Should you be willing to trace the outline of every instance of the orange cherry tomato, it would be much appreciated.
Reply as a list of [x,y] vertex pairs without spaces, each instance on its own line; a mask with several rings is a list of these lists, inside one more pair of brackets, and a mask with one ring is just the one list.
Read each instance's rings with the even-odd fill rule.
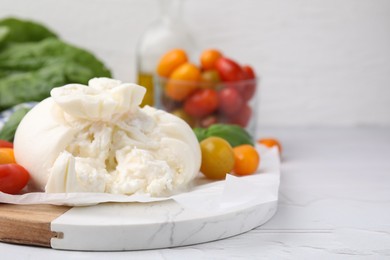
[[4,164],[15,163],[15,161],[14,152],[12,148],[0,148],[0,164]]
[[260,157],[258,153],[254,147],[250,145],[246,144],[238,146],[237,146],[233,148],[234,158],[235,156],[235,161],[234,165],[233,172],[238,175],[250,175],[254,173],[258,169],[260,161]]
[[157,66],[157,74],[162,77],[169,77],[173,71],[181,65],[187,62],[189,60],[185,51],[181,49],[173,49],[162,56]]
[[198,83],[200,79],[201,73],[198,67],[193,64],[189,63],[184,63],[174,70],[169,78],[165,87],[165,94],[170,98],[177,101],[183,101],[187,97],[195,90],[198,88]]
[[273,138],[262,138],[257,141],[258,143],[266,146],[270,148],[275,147],[273,146],[277,146],[278,149],[280,154],[282,153],[282,148],[281,144],[277,139]]
[[222,57],[222,53],[219,51],[215,49],[207,49],[202,52],[200,58],[201,65],[204,70],[208,70],[215,69],[215,64],[218,59]]
[[5,193],[12,194],[16,194],[20,192],[26,185],[28,182],[30,178],[30,176],[26,169],[21,166],[17,164],[11,163],[7,164],[1,164],[0,167],[0,191]]

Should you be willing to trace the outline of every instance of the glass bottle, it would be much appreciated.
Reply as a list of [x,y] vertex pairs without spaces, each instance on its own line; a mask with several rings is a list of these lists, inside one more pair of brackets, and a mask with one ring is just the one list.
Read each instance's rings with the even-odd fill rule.
[[143,101],[142,105],[154,105],[154,80],[157,63],[163,54],[174,48],[179,48],[183,49],[191,56],[195,49],[194,41],[191,37],[182,19],[182,6],[183,0],[160,0],[161,16],[157,20],[152,23],[142,35],[138,43],[137,50],[137,72],[138,84],[147,88],[147,92]]

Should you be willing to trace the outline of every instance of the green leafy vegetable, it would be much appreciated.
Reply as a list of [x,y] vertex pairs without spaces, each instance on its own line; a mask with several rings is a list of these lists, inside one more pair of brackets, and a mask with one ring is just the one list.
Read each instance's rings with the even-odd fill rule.
[[45,27],[37,23],[30,21],[25,21],[14,18],[7,18],[0,21],[0,45],[4,45],[5,43],[22,42],[35,42],[40,41],[46,38],[53,37],[57,37],[56,34]]
[[99,60],[98,60],[91,54],[81,49],[72,46],[54,38],[49,38],[37,43],[23,43],[13,44],[0,53],[0,111],[17,104],[28,101],[40,101],[49,96],[52,88],[61,86],[70,83],[77,83],[86,84],[89,79],[97,76],[110,77],[110,73]]
[[197,128],[193,128],[193,130],[198,140],[198,142],[200,142],[205,139],[207,138],[207,128],[195,127]]
[[0,138],[1,140],[5,140],[11,142],[13,142],[14,137],[17,127],[22,119],[27,113],[31,108],[24,107],[20,107],[22,108],[17,109],[9,118],[2,128],[0,130]]
[[233,147],[244,144],[249,144],[253,146],[254,144],[253,139],[247,131],[243,128],[237,125],[223,124],[214,124],[207,128],[194,128],[193,130],[198,139],[199,142],[209,137],[213,136],[220,137],[226,140]]
[[0,111],[21,103],[29,101],[40,101],[49,96],[52,88],[71,83],[77,83],[86,84],[88,80],[94,77],[111,77],[110,71],[94,55],[87,51],[68,44],[57,38],[55,34],[48,29],[41,25],[33,22],[20,20],[12,18],[0,20]]

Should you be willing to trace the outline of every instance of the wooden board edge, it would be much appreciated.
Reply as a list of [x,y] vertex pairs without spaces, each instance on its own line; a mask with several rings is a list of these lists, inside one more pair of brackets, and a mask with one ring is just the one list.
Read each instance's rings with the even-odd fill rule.
[[40,246],[45,247],[51,247],[51,238],[61,238],[63,234],[51,231],[51,222],[55,219],[63,214],[72,207],[45,205],[22,205],[0,204],[0,241],[9,243]]

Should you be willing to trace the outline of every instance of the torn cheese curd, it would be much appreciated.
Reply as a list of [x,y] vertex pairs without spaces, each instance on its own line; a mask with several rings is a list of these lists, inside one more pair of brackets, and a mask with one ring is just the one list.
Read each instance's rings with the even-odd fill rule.
[[71,84],[51,90],[51,96],[38,104],[23,118],[16,132],[14,144],[16,161],[30,171],[32,187],[51,193],[64,192],[101,192],[123,194],[145,193],[154,196],[163,196],[185,190],[200,170],[201,154],[198,142],[191,128],[181,119],[164,111],[149,107],[139,108],[146,90],[142,87],[134,84],[124,84],[116,80],[105,78],[96,78],[89,81],[89,86],[78,84]]

